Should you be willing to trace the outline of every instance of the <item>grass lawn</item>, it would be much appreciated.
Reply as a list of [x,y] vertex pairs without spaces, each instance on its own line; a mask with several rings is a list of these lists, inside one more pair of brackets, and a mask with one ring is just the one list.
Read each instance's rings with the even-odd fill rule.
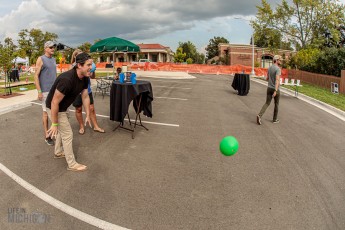
[[[299,93],[301,93],[308,96],[328,104],[337,108],[343,111],[345,111],[345,95],[343,94],[336,94],[332,93],[330,88],[328,89],[318,87],[307,83],[301,82],[301,86],[302,84],[303,86],[298,88]],[[284,85],[281,87],[288,88],[294,91],[295,87],[291,86],[284,86]]]
[[[24,92],[19,88],[25,88],[27,89],[23,91],[33,90],[31,89],[36,89],[35,85],[33,84],[29,85],[27,85],[12,87],[11,90],[13,92]],[[26,81],[26,77],[28,77],[28,81],[30,82],[34,82],[34,74],[28,75],[26,74],[22,74],[20,77],[20,81],[22,82]],[[96,78],[103,77],[108,75],[108,73],[100,72],[96,72]],[[0,89],[0,94],[5,94],[5,89],[1,88]],[[0,82],[0,85],[4,85],[5,84],[4,82]],[[109,75],[112,75],[112,73],[109,73]],[[60,75],[60,73],[57,74]]]
[[[16,86],[12,87],[11,90],[13,92],[21,92],[31,90],[36,88],[34,84],[29,84],[31,85],[26,85]],[[33,82],[34,80],[34,76],[33,74],[29,75],[25,74],[22,74],[20,77],[20,81],[23,82],[27,81],[26,80],[26,77],[28,77],[28,81],[31,82],[29,81]],[[5,90],[4,88],[0,88],[0,94],[5,94]],[[4,82],[0,82],[0,85],[4,85],[5,84]],[[20,90],[20,88],[26,88],[26,90]]]
[[[323,88],[316,86],[303,82],[301,82],[302,87],[298,87],[298,92],[310,97],[318,100],[330,105],[343,111],[345,111],[345,95],[343,94],[336,94],[332,93],[330,88],[328,89]],[[281,85],[281,87],[289,89],[295,91],[295,87],[291,86]],[[262,78],[257,78],[255,79],[261,80],[267,82]]]

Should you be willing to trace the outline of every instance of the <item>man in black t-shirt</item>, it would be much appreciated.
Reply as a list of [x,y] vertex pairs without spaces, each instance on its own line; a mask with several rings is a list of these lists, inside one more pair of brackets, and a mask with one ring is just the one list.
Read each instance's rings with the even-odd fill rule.
[[85,125],[88,123],[91,127],[89,112],[90,102],[88,94],[88,81],[87,77],[89,77],[92,66],[92,59],[87,53],[81,53],[76,56],[76,64],[73,69],[63,73],[56,79],[46,99],[46,104],[48,115],[52,123],[51,127],[48,130],[48,136],[56,138],[54,158],[61,158],[65,157],[68,165],[67,170],[76,171],[83,171],[87,169],[87,166],[77,163],[74,156],[72,144],[73,134],[71,127],[68,120],[67,111],[68,108],[79,94],[81,94],[84,107],[86,112]]

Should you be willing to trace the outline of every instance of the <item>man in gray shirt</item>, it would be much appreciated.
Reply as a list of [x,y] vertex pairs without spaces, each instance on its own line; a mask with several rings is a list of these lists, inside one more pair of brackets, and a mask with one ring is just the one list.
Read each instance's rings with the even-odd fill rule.
[[36,88],[38,92],[38,99],[42,101],[43,116],[42,117],[44,131],[44,135],[45,141],[48,145],[54,145],[54,141],[51,138],[47,133],[48,127],[48,117],[46,109],[46,99],[51,88],[57,76],[56,65],[56,61],[53,57],[56,45],[53,41],[47,41],[44,45],[44,55],[38,57],[36,63],[36,67],[35,76],[34,76]]
[[274,102],[275,104],[273,118],[273,123],[279,123],[279,119],[277,118],[278,114],[279,103],[280,95],[280,84],[281,70],[279,66],[281,61],[281,56],[279,55],[275,55],[273,59],[274,64],[268,68],[268,74],[266,80],[268,80],[268,84],[267,91],[266,101],[261,110],[257,116],[257,122],[260,126],[262,123],[261,118],[270,104],[271,102],[272,98],[274,98]]

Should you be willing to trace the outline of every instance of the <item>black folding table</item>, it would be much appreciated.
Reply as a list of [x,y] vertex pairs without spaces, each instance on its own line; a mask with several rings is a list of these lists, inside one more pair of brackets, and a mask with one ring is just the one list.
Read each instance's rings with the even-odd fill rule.
[[[119,81],[113,81],[110,92],[110,120],[119,122],[118,126],[115,127],[113,131],[114,131],[120,128],[128,130],[132,132],[132,137],[134,140],[134,133],[136,126],[140,126],[148,130],[142,123],[140,115],[141,111],[146,117],[152,117],[152,109],[153,93],[151,83],[148,81],[137,80],[136,85],[129,82],[120,83]],[[133,106],[136,112],[135,122],[134,120],[133,127],[128,113],[129,105],[133,100]],[[128,117],[130,128],[124,127],[124,120],[127,115]]]
[[239,95],[243,96],[248,94],[249,93],[250,85],[250,79],[249,74],[244,74],[236,73],[233,80],[232,85],[233,88],[238,91],[238,95]]

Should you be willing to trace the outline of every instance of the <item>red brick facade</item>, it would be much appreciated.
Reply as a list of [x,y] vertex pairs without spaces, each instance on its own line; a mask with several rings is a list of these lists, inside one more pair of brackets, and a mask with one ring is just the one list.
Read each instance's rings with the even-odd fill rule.
[[[228,52],[229,60],[229,65],[234,65],[238,64],[248,66],[252,66],[252,52],[253,48],[252,45],[238,44],[230,44],[220,43],[218,47],[219,49],[219,58],[224,59]],[[254,46],[254,62],[256,67],[262,67],[266,68],[270,66],[272,62],[273,56],[277,54],[281,55],[284,59],[284,56],[286,60],[289,59],[293,51],[287,50],[279,50],[275,53],[273,53],[266,48],[261,48]]]

